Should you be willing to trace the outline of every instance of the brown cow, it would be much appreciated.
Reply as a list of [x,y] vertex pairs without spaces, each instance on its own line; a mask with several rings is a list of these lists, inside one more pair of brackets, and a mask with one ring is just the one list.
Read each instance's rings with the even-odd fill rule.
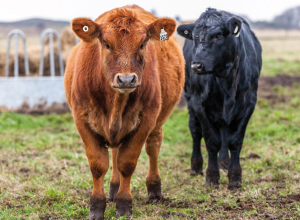
[[[132,198],[130,188],[130,181],[138,160],[142,147],[146,143],[146,151],[149,156],[149,171],[146,178],[146,182],[149,199],[161,198],[161,180],[158,169],[158,156],[163,137],[162,126],[169,116],[173,108],[178,101],[184,84],[184,60],[181,49],[173,34],[177,25],[173,19],[165,18],[159,19],[152,14],[135,5],[110,10],[99,17],[95,21],[85,18],[77,18],[72,21],[72,28],[75,33],[82,41],[73,50],[67,63],[65,78],[65,89],[67,98],[72,111],[77,129],[83,141],[93,179],[93,189],[90,201],[90,210],[89,219],[103,219],[106,205],[106,199],[104,191],[104,178],[109,166],[108,146],[111,150],[112,156],[112,173],[110,184],[109,200],[116,201],[117,216],[132,215]],[[166,31],[169,39],[160,41],[160,35],[162,28]]]

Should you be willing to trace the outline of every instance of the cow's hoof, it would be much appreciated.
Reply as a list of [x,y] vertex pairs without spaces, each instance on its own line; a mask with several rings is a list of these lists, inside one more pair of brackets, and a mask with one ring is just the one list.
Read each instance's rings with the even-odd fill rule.
[[115,202],[116,196],[118,192],[119,188],[119,184],[116,184],[110,183],[110,189],[108,199],[108,201]]
[[154,183],[150,184],[149,182],[146,183],[147,187],[148,195],[148,201],[152,203],[156,203],[160,201],[163,197],[161,193],[161,184],[160,180]]
[[106,202],[105,198],[103,199],[100,198],[95,196],[91,196],[90,201],[90,212],[88,218],[88,220],[103,220],[104,218],[104,213],[106,206]]
[[203,176],[203,172],[204,171],[200,170],[191,169],[190,175],[193,176],[199,175]]
[[218,158],[218,163],[219,169],[228,170],[229,165],[230,161],[230,158],[228,158],[223,160],[219,159]]
[[89,217],[88,215],[88,220],[104,220],[104,213],[99,213],[101,212],[95,213],[90,212]]
[[235,192],[242,187],[241,184],[241,182],[230,182],[228,186],[228,190],[232,190],[230,191]]
[[213,176],[206,174],[206,182],[204,186],[206,188],[213,188],[218,189],[219,187],[219,177],[218,175],[214,176],[213,174]]
[[198,174],[203,176],[203,168],[202,170],[203,164],[203,159],[201,158],[192,158],[191,161],[191,170],[190,175],[193,176],[198,175]]
[[132,201],[130,201],[122,199],[117,199],[116,202],[116,211],[117,209],[116,216],[117,218],[121,217],[125,215],[128,217],[126,218],[131,218],[132,216]]
[[211,182],[206,182],[204,186],[206,188],[210,188],[219,189],[219,183]]
[[155,195],[152,193],[150,193],[147,198],[147,201],[150,203],[158,203],[163,199],[163,195],[162,197],[161,193]]

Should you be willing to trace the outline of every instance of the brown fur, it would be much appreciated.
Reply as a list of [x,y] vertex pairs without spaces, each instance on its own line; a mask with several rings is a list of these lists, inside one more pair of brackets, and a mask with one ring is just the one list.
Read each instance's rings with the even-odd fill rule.
[[[104,176],[108,168],[108,155],[106,145],[112,149],[113,167],[111,182],[116,189],[119,184],[119,190],[112,200],[116,198],[117,206],[123,209],[118,210],[118,215],[131,213],[131,206],[124,208],[120,201],[127,201],[131,204],[130,181],[143,145],[147,142],[146,147],[150,164],[146,183],[160,185],[157,158],[162,140],[162,126],[169,116],[173,108],[178,101],[184,84],[184,59],[180,47],[173,34],[177,23],[173,19],[165,18],[159,19],[150,13],[135,5],[111,10],[98,17],[95,22],[84,18],[75,19],[72,23],[73,30],[83,41],[74,48],[67,63],[65,75],[65,88],[67,99],[72,110],[76,126],[85,146],[94,181],[92,195],[100,198],[104,196],[103,186]],[[135,88],[132,92],[123,92],[113,87],[118,73],[127,74],[134,73],[137,77],[137,82],[140,86]],[[168,40],[158,41],[162,25],[168,34]],[[90,30],[84,33],[82,29],[86,24]],[[154,194],[160,195],[160,191]],[[147,193],[153,195],[152,191]],[[160,189],[159,185],[155,189]]]

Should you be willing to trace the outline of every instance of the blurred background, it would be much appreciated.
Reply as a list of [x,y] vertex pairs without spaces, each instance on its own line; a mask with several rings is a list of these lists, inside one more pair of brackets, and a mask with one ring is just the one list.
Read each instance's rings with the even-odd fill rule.
[[[266,85],[289,80],[290,83],[298,78],[287,78],[291,76],[300,76],[300,2],[296,0],[276,1],[269,0],[261,1],[257,0],[241,2],[237,0],[227,1],[218,0],[210,1],[173,1],[170,5],[169,1],[154,0],[150,1],[129,1],[121,0],[104,3],[96,0],[76,1],[67,0],[61,1],[53,1],[29,0],[27,1],[4,1],[0,9],[0,77],[6,76],[15,77],[15,68],[18,69],[18,76],[26,76],[26,62],[24,55],[28,54],[29,76],[61,76],[64,69],[69,55],[72,49],[79,41],[70,29],[70,21],[77,17],[88,17],[94,20],[103,13],[116,7],[132,4],[137,4],[147,10],[160,17],[171,17],[177,20],[178,24],[194,22],[207,7],[225,10],[243,17],[248,21],[263,46],[263,67],[261,75],[276,77],[271,80],[262,79],[260,83]],[[15,100],[19,95],[21,99],[18,103],[7,103],[6,99],[12,99],[10,95],[0,97],[0,109],[5,110],[9,109],[21,112],[35,111],[39,110],[49,112],[53,111],[64,112],[69,110],[65,102],[62,85],[56,89],[62,94],[60,99],[50,98],[55,94],[47,90],[43,96],[29,97],[33,93],[39,93],[34,88],[29,92],[27,84],[18,83],[10,85],[27,91],[26,95],[13,94]],[[14,29],[20,29],[26,36],[27,54],[24,50],[22,38],[18,37],[18,66],[15,66],[16,53],[15,46],[15,35],[11,35],[11,42],[7,36]],[[51,74],[51,45],[49,45],[49,34],[44,37],[44,51],[42,51],[42,32],[49,28],[58,32],[60,45],[57,44],[57,36],[53,35],[53,61],[52,66],[54,70]],[[184,40],[181,36],[177,36],[179,43],[183,46]],[[43,87],[55,86],[60,82],[45,86],[43,83],[38,83]],[[274,97],[270,94],[258,93],[263,96]],[[184,98],[179,104],[184,105]],[[59,66],[62,62],[63,67]]]
[[[263,47],[263,53],[264,67],[261,75],[274,75],[285,72],[299,73],[300,67],[299,61],[300,43],[300,2],[296,0],[277,1],[267,0],[242,1],[234,0],[229,1],[215,0],[209,1],[205,0],[199,1],[173,1],[173,2],[157,0],[145,1],[129,1],[121,0],[113,1],[104,4],[103,1],[90,0],[80,1],[65,0],[61,1],[57,0],[53,1],[33,0],[21,1],[3,1],[0,10],[0,76],[5,76],[5,58],[7,50],[8,40],[7,36],[10,31],[14,29],[21,29],[26,35],[30,75],[38,75],[41,52],[41,32],[47,28],[51,28],[55,30],[60,34],[61,39],[62,54],[64,65],[72,48],[76,43],[76,39],[70,29],[70,21],[76,17],[87,17],[94,19],[103,13],[114,8],[130,4],[136,4],[160,17],[171,17],[177,19],[179,23],[187,23],[195,21],[207,7],[213,7],[221,10],[225,10],[243,17],[250,23],[252,28],[258,37]],[[21,76],[25,75],[24,62],[23,46],[20,38],[19,53],[19,72]],[[49,58],[49,49],[46,48],[44,54],[45,58],[44,75],[50,75]],[[56,75],[59,75],[58,51],[55,51]],[[13,58],[10,61],[9,75],[13,76],[14,69]],[[11,55],[14,51],[14,43],[12,40],[11,47]],[[183,44],[183,38],[178,38],[180,43]],[[286,65],[287,60],[292,64]]]
[[[94,19],[108,10],[130,4],[136,4],[160,17],[170,17],[176,19],[179,24],[193,22],[209,7],[227,11],[245,17],[261,43],[263,50],[263,63],[259,85],[257,106],[247,128],[240,160],[243,171],[243,189],[233,194],[227,191],[228,180],[226,171],[221,170],[220,190],[204,189],[204,176],[189,177],[192,142],[188,126],[188,114],[183,97],[163,127],[164,137],[159,158],[159,164],[164,200],[155,205],[147,203],[145,180],[148,170],[148,156],[143,149],[131,183],[135,219],[261,219],[300,219],[300,213],[300,38],[300,0],[275,1],[271,0],[255,0],[249,1],[233,0],[169,1],[165,0],[135,1],[117,0],[113,1],[87,0],[83,1],[65,0],[10,0],[1,2],[0,13],[0,219],[86,219],[89,212],[89,201],[92,185],[92,180],[83,144],[78,134],[64,94],[63,73],[69,54],[78,41],[70,28],[70,21],[77,17],[86,17]],[[16,36],[12,34],[9,42],[8,34],[15,29],[22,31],[26,38],[27,53],[24,51],[22,37],[18,35],[18,48],[15,41]],[[107,203],[105,219],[115,219],[116,212],[114,203]],[[203,139],[202,148],[205,171],[207,164],[207,153]],[[105,192],[109,192],[110,168],[105,178]],[[182,37],[176,36],[182,47],[184,42]],[[26,69],[26,53],[28,57],[28,77]]]

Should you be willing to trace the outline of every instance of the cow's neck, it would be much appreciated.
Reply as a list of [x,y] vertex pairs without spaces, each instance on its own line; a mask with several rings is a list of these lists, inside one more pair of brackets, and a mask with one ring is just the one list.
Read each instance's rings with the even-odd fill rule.
[[119,93],[115,92],[112,100],[112,109],[110,110],[109,117],[109,121],[110,139],[114,141],[120,132],[122,127],[122,116],[129,97],[129,94],[127,94]]
[[222,116],[225,122],[228,124],[231,122],[236,101],[236,94],[239,81],[239,73],[238,75],[239,70],[238,65],[239,67],[239,58],[237,57],[232,68],[230,72],[226,78],[217,78],[216,81],[218,84],[220,89],[223,96],[223,107]]

